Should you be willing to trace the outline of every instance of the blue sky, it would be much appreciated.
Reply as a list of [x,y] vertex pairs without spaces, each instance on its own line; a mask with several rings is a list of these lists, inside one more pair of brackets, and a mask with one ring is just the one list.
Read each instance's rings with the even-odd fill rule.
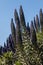
[[12,17],[13,19],[14,17],[14,9],[16,8],[19,14],[19,9],[20,5],[22,5],[24,12],[26,22],[30,22],[32,19],[33,21],[34,15],[35,17],[37,13],[39,16],[39,11],[41,7],[43,11],[43,0],[0,0],[0,45],[3,45],[4,41],[5,43],[7,38],[11,32],[10,25],[11,21],[10,23]]

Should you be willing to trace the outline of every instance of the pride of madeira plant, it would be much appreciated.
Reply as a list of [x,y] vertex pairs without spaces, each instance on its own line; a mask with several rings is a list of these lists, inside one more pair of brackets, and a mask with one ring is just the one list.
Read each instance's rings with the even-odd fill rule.
[[[29,23],[27,23],[27,26],[25,21],[24,13],[21,5],[19,10],[19,16],[16,9],[15,9],[15,11],[14,11],[15,26],[13,21],[13,18],[11,19],[11,36],[12,36],[12,39],[10,38],[10,40],[11,42],[10,42],[10,50],[9,50],[9,44],[8,44],[9,42],[7,43],[7,48],[8,48],[8,50],[5,53],[1,53],[2,55],[0,55],[0,65],[14,65],[15,64],[15,65],[43,65],[43,12],[42,12],[42,9],[40,9],[39,17],[38,16],[37,14],[36,17],[34,17],[34,21],[31,21],[30,27],[29,27]],[[12,45],[14,42],[13,51],[11,49],[12,48]],[[1,48],[0,48],[0,52],[1,52]],[[12,40],[13,40],[13,43]],[[39,17],[41,17],[39,18]],[[15,50],[15,51],[14,51]],[[14,52],[13,52],[14,51]]]

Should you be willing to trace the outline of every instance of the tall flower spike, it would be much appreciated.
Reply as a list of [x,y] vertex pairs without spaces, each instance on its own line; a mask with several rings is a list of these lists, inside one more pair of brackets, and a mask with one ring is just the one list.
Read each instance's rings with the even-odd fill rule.
[[39,12],[40,16],[40,29],[42,33],[43,30],[43,16],[42,9],[40,9],[40,14]]
[[28,33],[26,27],[25,19],[24,14],[22,7],[21,5],[20,7],[19,13],[20,15],[20,21],[21,29],[22,41],[23,48],[24,54],[23,54],[27,65],[29,65],[29,49],[30,39],[28,35]]
[[22,52],[22,40],[21,35],[20,24],[19,17],[17,12],[15,8],[14,16],[15,16],[16,29],[16,54],[18,61],[19,61],[23,64],[25,65],[26,63],[22,54],[23,50]]
[[36,21],[34,16],[34,26],[36,32]]
[[30,29],[32,29],[30,31],[32,32],[34,28],[33,23],[33,21],[31,21]]
[[30,31],[29,23],[28,21],[27,26],[28,31]]
[[15,44],[16,42],[16,32],[15,27],[13,21],[13,17],[11,20],[11,27],[12,37]]
[[27,29],[28,34],[30,37],[30,31],[29,22],[28,22],[26,27]]
[[40,27],[38,15],[36,15],[36,31],[38,32]]
[[33,21],[31,21],[30,31],[31,39],[32,44],[36,47],[37,45],[37,40],[36,33],[34,28]]
[[19,13],[20,15],[20,22],[22,26],[26,26],[25,21],[24,13],[21,5],[20,7]]
[[15,18],[16,28],[16,43],[20,43],[21,44],[22,43],[21,36],[20,25],[19,17],[17,12],[15,8],[15,10],[14,14]]

